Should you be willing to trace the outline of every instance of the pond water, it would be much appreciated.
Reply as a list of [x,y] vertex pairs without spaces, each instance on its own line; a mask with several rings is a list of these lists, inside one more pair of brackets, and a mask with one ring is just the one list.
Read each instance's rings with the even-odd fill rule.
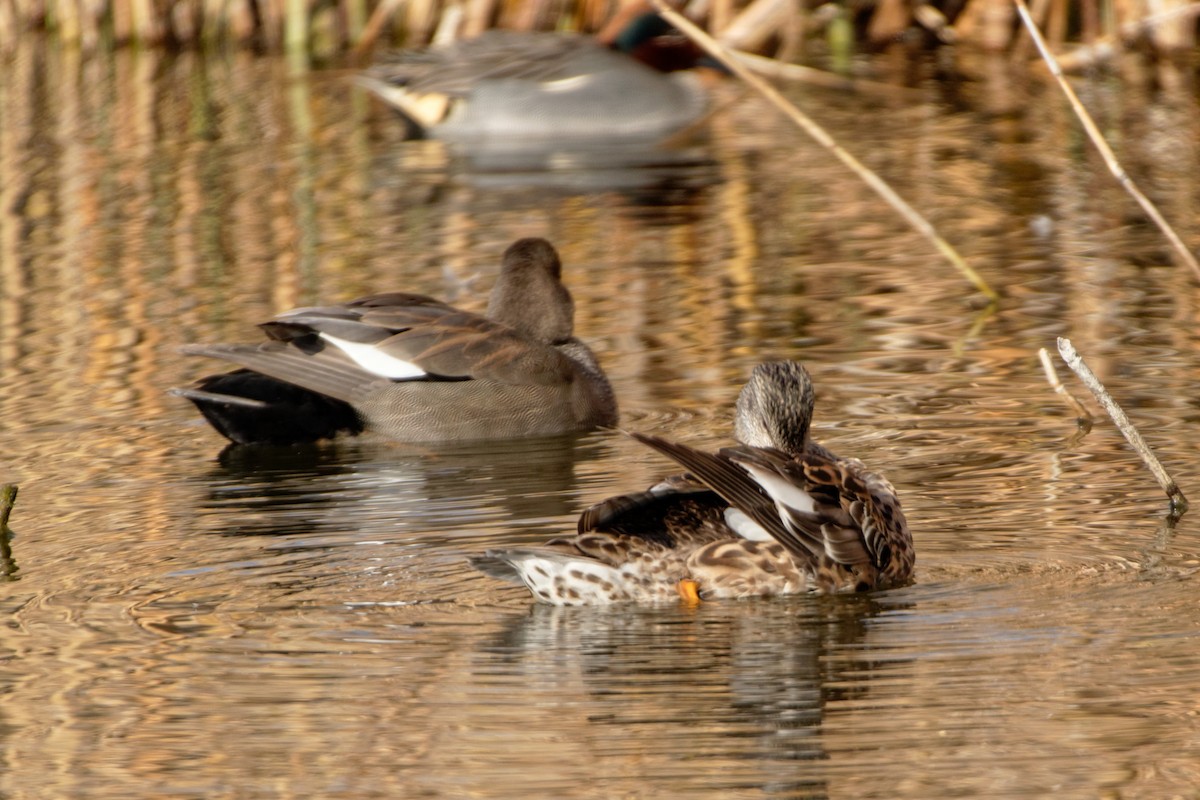
[[[283,63],[242,54],[167,57],[145,52],[85,59],[30,38],[0,70],[0,480],[22,486],[13,519],[16,572],[0,585],[0,793],[3,797],[390,797],[725,798],[1194,797],[1200,782],[1200,510],[1171,525],[1160,488],[1067,369],[1062,377],[1099,416],[1087,435],[1047,384],[1035,352],[1069,335],[1195,502],[1200,502],[1200,288],[1096,158],[1055,89],[1000,61],[862,64],[893,92],[833,92],[792,86],[786,92],[932,220],[1004,297],[995,308],[860,183],[754,96],[734,95],[682,157],[632,171],[483,174],[431,142],[401,142],[397,122],[332,69],[294,77]],[[558,245],[577,304],[578,333],[597,350],[622,402],[623,426],[709,446],[727,442],[734,396],[754,363],[779,356],[804,360],[818,385],[817,439],[886,472],[899,489],[919,552],[914,586],[865,596],[570,610],[533,607],[526,593],[473,572],[465,556],[488,547],[535,542],[571,529],[582,507],[671,473],[671,465],[614,431],[556,440],[438,448],[355,441],[304,449],[229,452],[187,403],[164,393],[218,367],[176,354],[183,343],[255,340],[254,323],[292,306],[403,287],[480,308],[505,245],[532,234]],[[1129,171],[1196,251],[1200,246],[1200,120],[1195,86],[1165,66],[1159,75],[1094,76],[1078,86]]]

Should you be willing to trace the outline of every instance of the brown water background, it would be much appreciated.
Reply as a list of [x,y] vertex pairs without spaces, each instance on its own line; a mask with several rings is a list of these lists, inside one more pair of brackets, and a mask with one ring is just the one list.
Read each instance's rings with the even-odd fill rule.
[[[1163,493],[1102,414],[1086,436],[1044,379],[1035,351],[1069,335],[1196,502],[1200,502],[1200,289],[1098,160],[1055,90],[1000,61],[860,64],[896,91],[858,94],[789,87],[793,98],[923,212],[1005,296],[992,307],[866,188],[753,96],[734,99],[680,162],[630,171],[480,174],[433,142],[401,142],[397,122],[332,69],[294,75],[279,61],[244,54],[171,56],[129,51],[83,60],[31,36],[0,69],[0,481],[22,485],[14,517],[16,580],[0,583],[0,797],[958,798],[963,797],[1200,797],[1200,510],[1168,526]],[[800,598],[681,607],[562,610],[532,607],[527,595],[471,571],[466,553],[561,534],[589,502],[646,485],[671,467],[615,432],[551,441],[433,449],[362,441],[298,451],[229,454],[188,405],[164,392],[217,367],[176,354],[182,343],[254,339],[253,323],[289,307],[401,287],[480,308],[506,243],[533,234],[558,245],[577,304],[578,333],[597,349],[621,399],[624,426],[713,446],[726,440],[735,392],[757,361],[783,356],[805,361],[818,384],[817,438],[886,472],[899,489],[919,549],[917,584],[868,597]],[[1129,171],[1196,251],[1200,243],[1200,109],[1194,84],[1166,68],[1159,74],[1092,75],[1077,86]]]

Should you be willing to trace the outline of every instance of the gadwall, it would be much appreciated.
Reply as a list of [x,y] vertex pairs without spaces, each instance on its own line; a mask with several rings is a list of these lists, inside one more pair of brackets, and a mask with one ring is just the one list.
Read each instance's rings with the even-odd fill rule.
[[707,92],[700,77],[687,69],[704,61],[693,45],[661,44],[669,27],[655,14],[638,16],[613,39],[613,49],[582,35],[491,30],[477,37],[417,51],[391,53],[359,76],[359,82],[401,113],[413,134],[481,145],[509,144],[525,148],[569,143],[630,141],[649,142],[660,140],[697,120],[707,108]]
[[814,395],[808,372],[796,361],[767,362],[756,367],[737,401],[735,436],[741,444],[712,454],[636,432],[634,438],[684,466],[690,474],[673,477],[644,492],[611,498],[583,512],[575,536],[553,539],[544,546],[491,551],[471,559],[473,565],[490,575],[526,585],[537,601],[557,605],[573,605],[734,598],[814,592],[865,591],[910,583],[915,560],[914,546],[892,484],[856,459],[838,457],[809,438]]
[[400,292],[373,295],[340,305],[292,310],[260,325],[270,340],[263,344],[192,345],[183,352],[231,361],[243,369],[203,378],[192,387],[172,391],[194,402],[211,424],[233,442],[287,444],[367,431],[400,441],[441,441],[554,435],[616,424],[618,417],[614,394],[592,351],[572,335],[574,304],[561,279],[561,264],[556,250],[544,239],[526,238],[508,247],[484,317],[425,296]]

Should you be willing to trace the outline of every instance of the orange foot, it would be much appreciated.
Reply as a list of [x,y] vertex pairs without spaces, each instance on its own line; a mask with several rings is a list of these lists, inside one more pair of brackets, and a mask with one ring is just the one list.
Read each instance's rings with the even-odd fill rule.
[[698,605],[701,601],[699,594],[697,581],[685,578],[679,581],[677,585],[678,591],[682,599],[689,605]]

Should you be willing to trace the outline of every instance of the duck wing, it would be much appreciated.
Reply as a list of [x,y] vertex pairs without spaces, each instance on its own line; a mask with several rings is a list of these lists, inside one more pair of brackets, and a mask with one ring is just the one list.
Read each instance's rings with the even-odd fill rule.
[[633,438],[659,452],[681,465],[735,508],[742,512],[804,562],[809,562],[825,550],[819,538],[803,530],[794,531],[787,526],[777,509],[776,502],[765,488],[753,479],[747,472],[721,453],[710,453],[654,436],[637,433],[629,433]]
[[841,459],[814,445],[798,459],[776,450],[746,446],[725,448],[713,454],[644,434],[631,434],[637,439],[681,464],[733,506],[749,516],[795,556],[809,563],[827,558],[842,566],[867,568],[868,575],[878,571],[891,583],[910,579],[914,552],[904,517],[890,484],[882,476],[869,472],[857,459]]
[[399,51],[388,54],[363,73],[369,86],[372,80],[404,88],[416,94],[434,93],[456,97],[467,97],[480,83],[492,81],[547,82],[571,78],[594,68],[592,60],[601,58],[622,66],[630,58],[607,51],[584,37],[555,34],[541,34],[494,30],[476,37],[418,51]]
[[[338,349],[330,347],[311,354],[282,342],[272,341],[258,345],[238,344],[187,345],[181,348],[181,353],[220,359],[261,374],[347,403],[353,403],[367,387],[380,381],[378,376],[365,370]],[[196,394],[195,390],[181,390],[182,396],[222,403],[241,402],[234,396],[224,395],[207,398]]]
[[698,544],[719,538],[734,538],[737,534],[730,530],[723,516],[729,504],[710,488],[689,475],[676,475],[667,478],[647,490],[608,498],[584,510],[579,518],[577,528],[579,534],[596,532],[622,535],[669,547]]
[[555,386],[572,381],[576,364],[555,346],[532,340],[502,324],[421,295],[388,292],[339,305],[291,310],[260,326],[271,341],[259,346],[231,345],[189,347],[186,352],[219,358],[340,399],[352,399],[361,387],[379,380],[406,381],[485,380],[508,385]]
[[[825,453],[811,451],[796,459],[781,452],[742,445],[721,450],[720,456],[738,466],[773,499],[779,516],[794,540],[820,543],[824,554],[837,563],[850,566],[872,564],[879,566],[865,533],[874,529],[868,518],[872,500],[865,485],[851,465]],[[794,543],[785,539],[780,542],[794,550]]]
[[373,345],[375,350],[389,358],[414,365],[428,374],[443,378],[488,380],[504,384],[529,385],[554,385],[571,381],[575,363],[552,345],[530,339],[505,325],[471,313],[453,309],[433,315],[422,309],[419,315],[403,310],[375,311],[364,315],[361,323],[374,327],[385,335]]

